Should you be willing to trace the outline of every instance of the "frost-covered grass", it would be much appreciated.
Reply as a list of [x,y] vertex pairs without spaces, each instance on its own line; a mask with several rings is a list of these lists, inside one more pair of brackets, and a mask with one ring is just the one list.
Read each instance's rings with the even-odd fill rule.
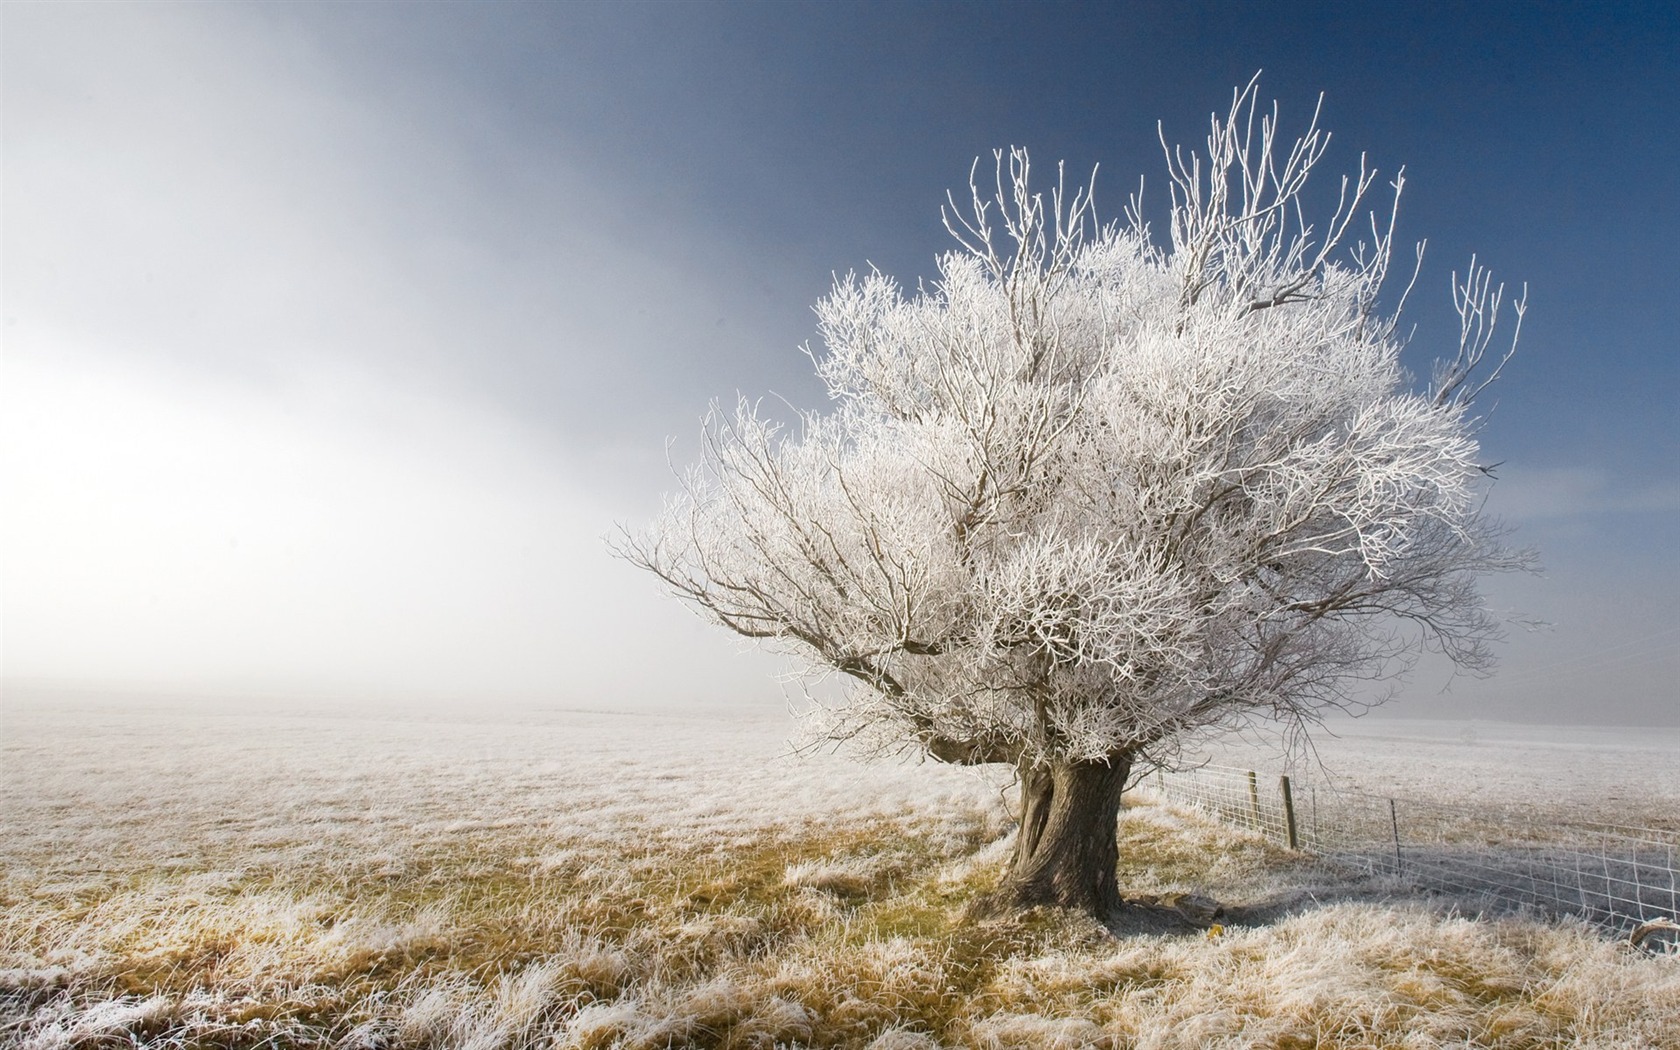
[[1238,916],[1219,936],[1155,913],[1143,934],[1050,914],[975,922],[963,910],[999,874],[1011,828],[1001,782],[943,766],[860,765],[831,755],[787,756],[788,725],[775,715],[657,716],[563,713],[469,719],[24,706],[5,708],[0,832],[0,1045],[200,1047],[1023,1046],[1680,1046],[1680,964],[1630,954],[1582,927],[1474,920],[1383,895],[1383,886],[1336,886],[1308,861],[1180,812],[1136,805],[1122,818],[1123,883],[1134,895],[1190,892],[1225,902]]

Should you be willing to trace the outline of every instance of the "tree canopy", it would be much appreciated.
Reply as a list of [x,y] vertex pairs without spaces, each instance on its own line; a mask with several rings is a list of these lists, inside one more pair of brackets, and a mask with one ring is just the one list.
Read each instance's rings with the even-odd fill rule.
[[1026,774],[1068,764],[1164,761],[1191,730],[1258,719],[1309,720],[1354,700],[1362,683],[1389,676],[1425,644],[1474,672],[1487,668],[1497,627],[1476,589],[1479,574],[1525,566],[1484,512],[1474,398],[1510,355],[1489,354],[1503,294],[1477,265],[1453,280],[1463,337],[1422,390],[1401,369],[1400,296],[1384,311],[1401,177],[1382,213],[1364,211],[1376,174],[1362,161],[1326,222],[1309,220],[1302,190],[1329,142],[1316,121],[1286,150],[1250,84],[1212,124],[1204,155],[1168,148],[1171,230],[1158,240],[1133,199],[1121,222],[1098,225],[1085,190],[1037,192],[1025,151],[998,152],[993,178],[944,213],[958,247],[939,258],[937,279],[909,292],[881,272],[845,276],[816,307],[821,346],[810,352],[833,403],[784,427],[747,399],[707,417],[704,457],[647,532],[624,537],[620,550],[710,619],[746,637],[770,640],[853,682],[830,731],[910,744],[943,761],[1012,763]]

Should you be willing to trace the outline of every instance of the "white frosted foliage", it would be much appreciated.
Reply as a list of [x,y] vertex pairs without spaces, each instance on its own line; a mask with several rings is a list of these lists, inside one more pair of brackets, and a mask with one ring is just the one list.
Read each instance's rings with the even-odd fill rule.
[[1363,212],[1375,171],[1343,179],[1339,207],[1320,223],[1307,218],[1300,193],[1329,139],[1315,124],[1286,150],[1250,85],[1212,126],[1205,157],[1168,149],[1173,214],[1165,244],[1151,234],[1134,199],[1122,223],[1098,226],[1085,191],[1033,191],[1025,152],[998,153],[995,183],[946,213],[959,247],[939,260],[938,278],[910,292],[883,274],[847,275],[817,307],[820,344],[810,352],[833,403],[784,428],[747,400],[708,416],[705,456],[648,531],[624,537],[620,550],[717,623],[807,657],[812,671],[849,675],[853,689],[828,711],[832,733],[921,747],[936,758],[962,762],[1096,760],[1125,753],[1167,760],[1188,731],[1261,717],[1308,719],[1361,695],[1357,684],[1391,677],[1420,646],[1434,646],[1471,671],[1485,670],[1497,628],[1475,589],[1479,573],[1524,567],[1528,556],[1502,547],[1499,526],[1479,513],[1483,481],[1473,399],[1505,362],[1487,359],[1502,298],[1479,266],[1454,287],[1465,336],[1421,392],[1399,367],[1398,308],[1378,310],[1393,251],[1393,215]]

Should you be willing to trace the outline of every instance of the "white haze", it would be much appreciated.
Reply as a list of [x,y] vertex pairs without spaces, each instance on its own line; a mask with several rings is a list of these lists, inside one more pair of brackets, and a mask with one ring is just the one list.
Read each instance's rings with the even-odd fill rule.
[[[624,454],[601,420],[637,406],[603,404],[597,388],[637,379],[622,360],[708,296],[709,275],[681,273],[611,234],[612,217],[577,191],[576,172],[542,157],[546,188],[523,203],[551,211],[582,204],[592,225],[499,213],[467,154],[440,155],[421,130],[328,67],[308,41],[236,15],[108,9],[9,12],[4,412],[4,671],[12,690],[46,685],[271,694],[521,695],[590,705],[780,700],[767,657],[745,660],[604,552],[615,519],[651,511],[664,475],[658,432]],[[554,396],[546,413],[505,412],[496,383],[539,353]],[[635,287],[664,307],[615,317],[611,288]],[[646,480],[614,478],[620,457]]]
[[15,678],[206,690],[537,696],[581,704],[774,699],[765,659],[741,660],[685,613],[646,587],[626,586],[624,567],[609,558],[599,538],[612,527],[612,513],[565,473],[563,462],[533,456],[515,424],[435,400],[396,394],[351,373],[268,396],[186,375],[163,375],[60,357],[50,364],[14,360],[8,367],[7,457],[6,672]]

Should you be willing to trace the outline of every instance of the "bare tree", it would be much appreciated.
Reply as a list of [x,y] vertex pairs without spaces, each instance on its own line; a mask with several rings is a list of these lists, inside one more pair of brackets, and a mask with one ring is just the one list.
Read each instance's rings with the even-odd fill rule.
[[909,296],[882,273],[845,277],[817,307],[822,349],[811,356],[835,403],[785,429],[746,401],[708,415],[704,457],[647,532],[622,536],[617,549],[717,624],[807,657],[811,669],[850,676],[849,699],[830,710],[829,733],[911,745],[944,762],[1012,764],[1020,779],[1022,827],[998,901],[1007,905],[1059,904],[1104,913],[1118,907],[1116,822],[1121,793],[1134,769],[1171,761],[1188,733],[1262,718],[1312,722],[1429,645],[1471,671],[1485,670],[1497,628],[1475,588],[1478,574],[1526,566],[1482,512],[1473,395],[1481,389],[1501,296],[1478,266],[1454,286],[1464,338],[1426,391],[1414,390],[1399,365],[1398,305],[1379,313],[1402,179],[1382,215],[1362,211],[1376,174],[1362,162],[1326,223],[1309,223],[1301,195],[1329,140],[1314,121],[1286,150],[1252,82],[1212,124],[1205,157],[1166,148],[1171,184],[1171,238],[1158,244],[1133,199],[1121,224],[1097,226],[1086,191],[1034,193],[1025,152],[997,153],[995,181],[945,213],[959,248],[939,259],[939,279]]

